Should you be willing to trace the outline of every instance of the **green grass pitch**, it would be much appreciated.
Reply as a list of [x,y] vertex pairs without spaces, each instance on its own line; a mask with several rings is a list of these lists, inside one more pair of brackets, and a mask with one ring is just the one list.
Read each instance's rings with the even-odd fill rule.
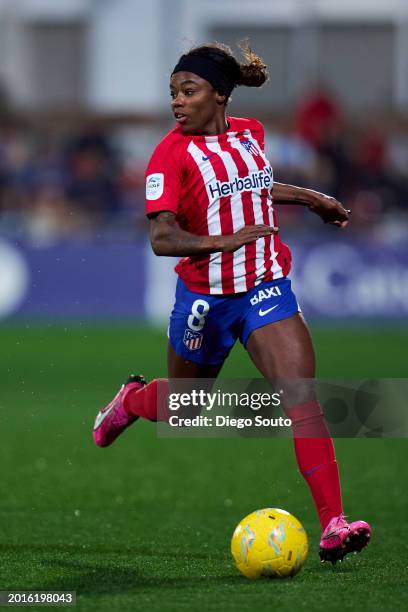
[[[309,493],[296,468],[290,439],[157,439],[155,425],[140,421],[109,449],[97,449],[92,442],[91,429],[96,410],[112,397],[122,379],[132,371],[142,371],[148,377],[165,376],[165,333],[141,327],[29,327],[1,326],[0,393],[0,589],[77,590],[78,610],[218,611],[289,610],[357,610],[378,611],[403,609],[407,600],[408,536],[407,521],[408,481],[407,440],[338,440],[336,444],[341,471],[345,509],[353,519],[363,518],[373,523],[373,540],[368,549],[334,567],[320,564],[317,554],[319,531]],[[240,576],[230,560],[229,543],[235,524],[249,512],[264,506],[278,506],[293,512],[303,523],[309,535],[310,553],[304,568],[295,579],[250,581]],[[407,331],[399,329],[332,328],[314,329],[320,377],[407,377]],[[257,375],[241,348],[233,353],[222,375],[226,377]]]

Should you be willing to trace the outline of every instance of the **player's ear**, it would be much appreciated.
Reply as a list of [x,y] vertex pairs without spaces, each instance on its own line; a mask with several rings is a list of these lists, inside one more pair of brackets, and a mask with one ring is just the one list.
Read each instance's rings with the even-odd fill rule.
[[215,96],[216,103],[219,105],[226,105],[227,101],[227,96],[221,94],[216,91]]

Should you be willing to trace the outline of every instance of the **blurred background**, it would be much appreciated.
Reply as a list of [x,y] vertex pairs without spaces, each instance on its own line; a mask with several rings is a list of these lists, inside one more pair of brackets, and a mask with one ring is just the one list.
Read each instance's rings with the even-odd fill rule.
[[276,180],[315,188],[339,198],[352,212],[352,222],[345,233],[321,224],[319,219],[299,207],[283,207],[279,212],[282,237],[294,248],[293,280],[305,313],[313,319],[380,320],[402,319],[408,314],[408,3],[404,0],[214,0],[52,0],[0,0],[0,319],[48,320],[140,319],[162,324],[170,310],[174,283],[173,261],[152,256],[147,240],[147,224],[144,217],[144,171],[153,148],[173,124],[169,108],[168,79],[179,54],[195,44],[212,39],[233,45],[248,36],[253,47],[270,66],[270,80],[261,90],[239,89],[233,95],[229,114],[259,117],[267,127],[267,148]]

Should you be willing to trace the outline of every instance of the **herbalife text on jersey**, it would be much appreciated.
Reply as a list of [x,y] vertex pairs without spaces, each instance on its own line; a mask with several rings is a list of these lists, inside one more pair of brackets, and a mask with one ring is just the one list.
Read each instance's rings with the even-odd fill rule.
[[234,181],[228,181],[224,182],[218,181],[209,185],[209,190],[212,198],[227,197],[239,192],[265,188],[269,189],[272,183],[272,170],[270,166],[266,166],[264,169],[251,173],[246,178],[241,178],[235,177]]

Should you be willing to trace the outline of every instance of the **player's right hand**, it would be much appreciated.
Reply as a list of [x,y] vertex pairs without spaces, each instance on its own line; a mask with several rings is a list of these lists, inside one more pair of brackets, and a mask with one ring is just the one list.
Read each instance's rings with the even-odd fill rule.
[[222,237],[222,252],[234,252],[246,244],[253,242],[259,238],[265,237],[277,232],[277,228],[276,228],[263,224],[246,226],[234,234],[228,235]]

